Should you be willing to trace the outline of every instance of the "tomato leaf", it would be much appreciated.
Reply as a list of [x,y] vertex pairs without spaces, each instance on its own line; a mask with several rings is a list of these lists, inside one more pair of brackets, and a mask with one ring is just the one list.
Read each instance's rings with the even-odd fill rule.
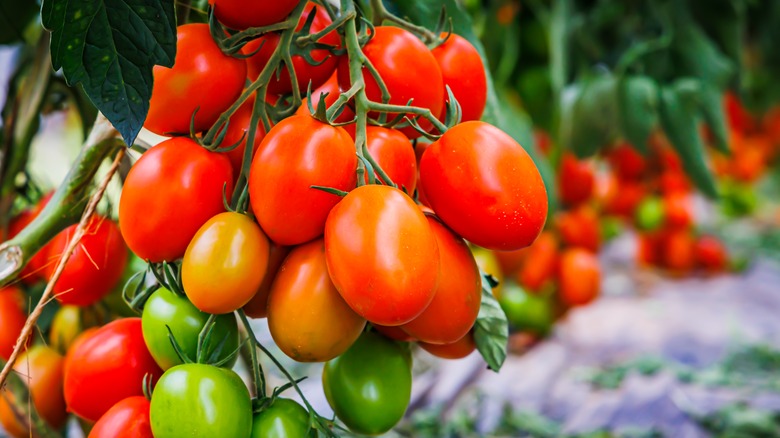
[[44,0],[41,9],[43,27],[51,32],[51,56],[54,69],[62,69],[69,85],[81,84],[90,100],[111,122],[122,135],[127,144],[131,145],[142,127],[148,112],[153,83],[152,69],[155,65],[172,66],[175,60],[176,46],[176,20],[173,1],[135,0]]
[[728,122],[726,118],[723,103],[723,93],[719,90],[711,86],[704,85],[700,95],[700,109],[705,121],[713,134],[715,147],[721,152],[726,154],[730,154],[729,139],[729,129]]
[[618,116],[623,137],[636,149],[645,155],[649,150],[647,142],[652,132],[658,125],[658,87],[653,79],[643,76],[630,76],[619,79],[618,84]]
[[508,323],[506,316],[492,292],[491,281],[495,281],[492,276],[482,273],[482,294],[481,305],[477,319],[474,325],[474,337],[477,348],[491,370],[498,372],[506,359],[508,342]]

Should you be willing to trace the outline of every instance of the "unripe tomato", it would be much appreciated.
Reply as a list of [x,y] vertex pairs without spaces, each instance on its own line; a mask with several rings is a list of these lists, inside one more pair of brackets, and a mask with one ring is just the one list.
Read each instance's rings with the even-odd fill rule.
[[66,305],[59,308],[52,319],[49,334],[49,345],[57,351],[64,354],[70,347],[78,336],[86,329],[99,325],[98,316],[88,307],[84,308],[70,305]]
[[436,344],[449,344],[457,341],[466,335],[473,326],[480,308],[481,298],[481,279],[479,269],[471,252],[464,241],[436,219],[431,216],[426,216],[435,237],[439,251],[440,277],[433,300],[421,314],[400,328],[420,341]]
[[699,266],[710,272],[720,272],[726,269],[728,265],[728,252],[723,242],[714,236],[705,235],[698,238],[695,245],[696,260]]
[[409,342],[414,340],[414,338],[402,330],[401,326],[384,326],[376,324],[372,324],[373,328],[378,332],[384,336],[390,339],[403,342]]
[[134,396],[123,399],[117,403],[102,416],[94,426],[90,432],[88,438],[153,438],[150,422],[150,402],[143,396]]
[[[89,219],[85,233],[67,262],[53,289],[55,295],[59,303],[86,306],[95,303],[110,293],[120,280],[127,263],[128,251],[117,224],[110,219],[96,215]],[[70,243],[78,225],[72,225],[56,236],[49,245],[49,259],[58,261]],[[52,278],[57,262],[48,264],[45,276]]]
[[272,404],[254,415],[253,419],[251,437],[254,438],[285,438],[290,437],[313,438],[318,436],[316,431],[311,426],[310,417],[308,411],[298,403],[293,400],[285,398],[277,398],[273,400]]
[[27,319],[27,310],[28,306],[25,294],[17,286],[7,286],[0,289],[0,322],[2,322],[2,330],[0,330],[0,358],[7,361],[13,352],[16,343],[21,333]]
[[518,330],[529,332],[540,335],[546,335],[551,331],[554,321],[553,305],[548,294],[538,294],[530,293],[517,284],[513,282],[506,285],[504,294],[499,298],[499,304],[506,315],[509,323]]
[[689,197],[683,193],[675,193],[664,196],[663,200],[665,215],[665,223],[668,228],[685,228],[689,227],[693,224],[694,220],[693,206]]
[[[32,406],[45,422],[54,429],[59,429],[64,425],[67,418],[66,407],[62,392],[63,384],[63,366],[64,358],[53,349],[43,345],[37,345],[20,355],[13,369],[28,386]],[[15,415],[12,406],[30,402],[26,400],[18,400],[8,389],[3,389],[0,393],[0,422],[5,430],[12,436],[20,438],[31,436],[31,432],[27,426],[19,421]]]
[[323,362],[338,356],[348,349],[360,335],[367,321],[352,310],[342,298],[329,277],[325,257],[325,246],[321,238],[293,249],[287,257],[277,275],[268,298],[268,323],[271,334],[275,342],[283,352],[293,359],[300,362]]
[[174,367],[166,371],[157,383],[152,396],[150,411],[152,431],[155,438],[198,437],[206,438],[221,437],[249,438],[252,430],[252,406],[250,396],[246,386],[239,376],[231,370],[202,364],[182,364]]
[[323,123],[309,116],[295,116],[280,121],[265,137],[252,164],[249,180],[249,192],[252,209],[260,225],[271,240],[281,245],[294,245],[306,242],[322,235],[328,213],[341,200],[338,196],[310,187],[314,185],[348,191],[355,187],[357,162],[354,144],[344,129]]
[[559,297],[562,303],[567,306],[575,306],[588,304],[599,295],[601,277],[599,260],[593,253],[581,248],[571,248],[563,251],[560,262],[559,273]]
[[240,30],[244,30],[251,27],[260,27],[280,22],[286,18],[295,8],[301,0],[248,1],[239,0],[209,0],[209,4],[214,7],[214,14],[220,22],[231,29]]
[[365,332],[344,354],[326,363],[323,372],[323,387],[327,400],[338,418],[352,431],[360,434],[375,435],[389,431],[403,416],[410,401],[412,380],[411,365],[408,351],[403,351],[406,347],[372,332]]
[[203,224],[218,213],[224,211],[223,186],[229,199],[232,193],[234,177],[229,159],[223,154],[209,152],[187,137],[177,137],[163,142],[145,152],[129,171],[122,190],[119,207],[119,224],[122,235],[130,249],[141,258],[152,262],[173,261],[183,256],[192,238]]
[[517,274],[517,281],[531,292],[537,292],[541,290],[544,285],[553,280],[557,271],[559,259],[558,241],[554,234],[550,232],[543,232],[537,240],[527,249],[528,253],[523,264]]
[[[366,132],[367,140],[367,150],[394,183],[408,194],[412,195],[416,187],[417,175],[417,164],[414,149],[407,137],[398,130],[369,125]],[[380,178],[377,173],[376,178],[383,183],[388,183]]]
[[526,151],[506,133],[486,123],[475,121],[458,124],[449,130],[426,150],[420,164],[421,186],[433,210],[450,228],[470,242],[488,249],[501,250],[513,250],[529,246],[537,237],[545,224],[548,208],[546,189],[538,169]]
[[573,154],[569,152],[565,152],[562,157],[558,174],[558,189],[561,200],[564,204],[571,206],[576,206],[588,200],[592,195],[594,191],[595,181],[595,171],[592,163],[584,160],[580,160]]
[[644,231],[654,231],[659,229],[667,220],[667,213],[664,200],[654,196],[649,196],[642,201],[637,207],[635,213],[635,224],[638,229]]
[[498,285],[492,289],[493,294],[496,298],[500,297],[503,286],[504,279],[504,275],[495,252],[479,247],[472,247],[471,251],[478,266],[481,271],[492,276],[498,281]]
[[244,306],[256,293],[266,274],[270,250],[268,239],[258,225],[247,216],[233,212],[225,212],[217,215],[207,221],[195,234],[184,255],[181,272],[184,289],[190,301],[201,311],[214,314],[222,314],[232,312]]
[[572,210],[559,212],[556,216],[555,223],[561,237],[561,241],[565,246],[574,247],[581,247],[593,252],[597,252],[601,244],[601,228],[598,215],[594,208],[586,204],[584,204]]
[[420,347],[429,353],[437,357],[445,359],[459,359],[469,356],[476,348],[476,344],[473,337],[473,332],[469,332],[460,339],[453,343],[447,344],[431,344],[423,342],[419,342]]
[[280,246],[270,241],[270,252],[267,271],[260,286],[255,294],[243,308],[247,316],[254,318],[263,318],[267,316],[267,304],[272,285],[281,266],[290,251],[291,247]]
[[[463,122],[480,119],[486,103],[487,95],[487,84],[485,69],[481,56],[475,47],[467,39],[455,34],[450,34],[449,38],[431,51],[434,56],[441,71],[445,85],[449,86],[454,96],[461,106],[462,114],[461,121]],[[446,101],[447,94],[445,89],[444,96]]]
[[325,245],[328,270],[335,286],[350,307],[369,321],[382,325],[395,326],[407,323],[422,313],[433,299],[439,276],[439,253],[435,236],[425,216],[409,197],[399,190],[388,186],[366,185],[351,191],[333,209],[328,217],[325,229]]
[[65,358],[64,371],[65,382],[64,393],[68,411],[90,421],[96,421],[115,404],[124,398],[143,394],[143,379],[148,373],[154,380],[162,373],[147,349],[143,339],[141,318],[124,318],[112,322],[102,327],[88,330],[78,337]]
[[194,128],[196,132],[207,130],[215,123],[219,116],[235,102],[243,90],[247,72],[246,61],[224,54],[214,41],[211,35],[208,24],[197,23],[179,26],[177,30],[177,46],[175,63],[172,68],[157,66],[153,67],[154,83],[148,113],[144,127],[159,135],[168,135],[172,133],[185,134],[190,132],[190,126],[193,113],[197,110],[194,120]]

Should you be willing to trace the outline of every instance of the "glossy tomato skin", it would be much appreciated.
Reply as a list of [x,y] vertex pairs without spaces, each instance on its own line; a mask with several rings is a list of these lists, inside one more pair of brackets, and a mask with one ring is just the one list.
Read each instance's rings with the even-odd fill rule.
[[464,337],[474,325],[481,304],[481,279],[479,269],[471,252],[464,241],[436,219],[431,216],[426,216],[436,239],[440,260],[440,279],[433,300],[421,314],[401,328],[415,338],[424,342],[436,344],[451,344]]
[[596,299],[600,290],[600,265],[596,255],[582,248],[571,248],[563,251],[560,262],[559,273],[559,297],[562,303],[567,306],[574,306],[585,305]]
[[254,415],[253,419],[251,437],[258,438],[317,437],[316,431],[311,427],[309,413],[303,406],[293,400],[285,398],[276,398],[271,405]]
[[[411,99],[413,106],[427,108],[435,115],[440,115],[444,101],[444,81],[436,59],[427,47],[413,34],[397,27],[385,26],[377,26],[373,37],[367,45],[363,47],[363,51],[384,81],[391,96],[389,104],[406,105]],[[363,75],[366,86],[365,90],[370,101],[383,102],[380,88],[369,71],[364,68]],[[348,58],[343,56],[338,69],[338,77],[341,88],[345,90],[350,88]],[[411,139],[419,137],[419,133],[410,127],[403,128],[403,133]],[[409,73],[415,71],[425,72],[425,81]],[[422,128],[431,128],[430,122],[420,121]]]
[[[62,393],[63,383],[63,366],[64,358],[54,350],[44,345],[36,345],[20,355],[13,369],[28,386],[32,403],[36,411],[47,424],[55,429],[61,428],[67,419],[65,403]],[[23,437],[32,436],[29,428],[17,420],[12,409],[11,404],[27,403],[27,400],[16,400],[11,392],[4,389],[0,392],[0,422],[7,433],[15,437]]]
[[293,359],[300,362],[322,362],[332,359],[347,350],[360,335],[366,324],[366,320],[353,311],[338,293],[329,276],[325,256],[325,246],[321,238],[293,249],[284,262],[274,281],[268,301],[268,324],[273,339],[283,352]]
[[131,396],[120,401],[113,406],[99,419],[90,432],[88,438],[153,438],[149,416],[150,408],[150,402],[143,396]]
[[438,283],[439,271],[439,254],[436,239],[425,216],[409,197],[399,190],[388,186],[366,185],[358,188],[347,194],[329,214],[325,229],[325,247],[328,270],[335,286],[350,307],[369,321],[380,325],[395,326],[407,323],[422,313],[432,300]]
[[[192,360],[196,360],[198,337],[210,315],[200,311],[185,297],[174,293],[164,288],[160,288],[149,297],[144,306],[142,317],[142,330],[145,343],[150,353],[163,371],[182,363],[172,345],[167,332],[169,327],[183,353]],[[205,347],[205,357],[209,359],[221,343],[223,345],[214,362],[222,360],[233,354],[238,347],[239,341],[236,317],[232,314],[224,314],[216,317],[210,341]],[[223,366],[230,368],[236,363],[236,355]]]
[[175,62],[172,68],[157,66],[153,68],[154,84],[148,112],[144,127],[159,135],[168,135],[172,133],[189,134],[191,118],[196,110],[194,126],[196,132],[203,131],[211,127],[222,113],[237,99],[243,90],[247,72],[245,60],[225,55],[213,40],[207,24],[196,23],[179,26],[177,30],[177,49]]
[[299,4],[299,0],[250,1],[236,0],[209,0],[209,4],[213,6],[215,15],[220,22],[231,29],[240,30],[244,30],[251,27],[258,27],[265,26],[279,22],[285,19],[295,8]]
[[468,241],[488,249],[499,250],[513,250],[529,246],[537,237],[545,224],[548,208],[547,193],[540,174],[532,159],[522,147],[504,132],[486,123],[473,121],[459,124],[449,130],[426,150],[420,162],[421,187],[430,205],[443,222]]
[[[367,150],[392,181],[408,194],[412,196],[416,187],[417,173],[417,164],[414,149],[407,137],[398,130],[375,126],[367,126]],[[387,183],[377,176],[377,180]]]
[[376,333],[366,332],[342,355],[326,363],[323,373],[323,387],[327,400],[337,416],[351,430],[357,433],[371,435],[381,434],[391,429],[403,416],[410,401],[412,380],[411,363],[408,351],[404,351],[405,346],[385,338]]
[[249,438],[252,427],[252,406],[249,393],[244,383],[236,373],[230,370],[202,364],[184,364],[172,368],[166,371],[157,383],[151,400],[150,415],[152,430],[155,438],[170,438],[183,436],[208,438],[222,436],[226,437]]
[[[110,293],[120,280],[128,261],[128,250],[122,238],[121,232],[115,222],[105,217],[93,216],[89,221],[85,233],[66,264],[64,270],[54,286],[54,293],[60,303],[81,306],[85,306],[95,303]],[[58,260],[66,249],[78,225],[72,225],[56,236],[49,246],[49,259]],[[56,263],[52,263],[47,266],[46,274],[50,279],[56,267]]]
[[2,330],[0,330],[0,358],[7,360],[13,352],[15,344],[21,333],[27,318],[27,310],[28,306],[26,302],[25,295],[22,290],[15,286],[7,286],[0,289],[0,321],[2,321]]
[[[461,122],[479,120],[483,113],[487,97],[487,83],[485,69],[481,56],[474,46],[466,39],[453,33],[446,41],[431,51],[443,75],[444,84],[449,87],[462,108]],[[446,101],[447,95],[445,89],[444,96]]]
[[161,143],[145,152],[128,173],[120,198],[119,213],[119,225],[124,239],[131,250],[141,258],[152,262],[173,261],[183,256],[192,238],[201,226],[213,216],[224,211],[223,189],[225,185],[228,198],[232,195],[234,176],[229,159],[222,154],[209,152],[187,137],[176,137]]
[[354,144],[344,129],[325,124],[309,116],[295,115],[282,121],[272,128],[261,144],[252,165],[249,178],[249,192],[252,209],[260,225],[271,240],[281,245],[295,245],[309,241],[322,235],[328,213],[340,200],[339,196],[312,188],[312,184],[347,191],[355,187],[357,162]]
[[445,344],[432,344],[423,342],[419,342],[420,347],[429,353],[437,357],[445,359],[459,359],[469,356],[476,348],[476,344],[473,337],[473,333],[469,332],[460,339],[453,343]]
[[87,330],[80,335],[66,356],[64,368],[65,379],[64,392],[68,411],[90,421],[96,421],[115,404],[125,398],[143,394],[142,385],[145,374],[150,374],[155,381],[162,373],[147,349],[143,339],[141,318],[124,318],[112,322],[100,328]]
[[265,318],[267,315],[267,305],[272,285],[284,261],[292,247],[281,246],[271,242],[268,266],[266,273],[260,286],[255,294],[243,308],[246,315],[252,318]]
[[232,312],[244,306],[254,295],[260,286],[266,273],[270,251],[268,239],[258,225],[247,216],[236,212],[225,212],[217,215],[207,221],[193,237],[184,255],[182,263],[182,281],[187,298],[201,311],[214,314],[223,314]]
[[[335,70],[339,59],[326,49],[313,49],[310,55],[317,65],[309,64],[302,55],[293,55],[292,59],[297,79],[299,92],[305,96],[310,83],[312,90],[325,83]],[[245,54],[255,53],[247,59],[249,79],[255,81],[260,74],[273,54],[280,41],[280,34],[271,32],[247,43],[243,50]],[[316,5],[312,2],[308,2],[297,26],[296,31],[300,31],[310,14],[315,13],[310,29],[310,33],[315,33],[322,30],[332,23],[327,11],[322,7]],[[286,94],[292,92],[292,85],[287,67],[283,66],[278,78],[273,74],[268,86],[268,92],[277,95]],[[334,31],[321,38],[318,42],[335,47],[339,45],[340,41],[338,34]]]
[[591,162],[580,160],[572,153],[568,152],[563,154],[558,174],[558,187],[561,200],[564,204],[571,206],[576,206],[588,200],[592,195],[594,191],[595,181],[595,170]]

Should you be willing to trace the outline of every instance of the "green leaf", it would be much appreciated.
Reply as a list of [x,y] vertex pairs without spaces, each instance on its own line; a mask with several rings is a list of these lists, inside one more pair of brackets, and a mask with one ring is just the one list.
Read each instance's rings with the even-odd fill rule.
[[584,80],[579,84],[571,85],[565,89],[561,96],[561,120],[559,128],[559,137],[564,147],[572,151],[580,158],[589,157],[611,142],[617,134],[615,123],[618,117],[618,92],[617,81],[614,77],[606,75]]
[[173,1],[135,0],[44,0],[41,11],[43,26],[51,32],[51,56],[54,69],[62,68],[69,86],[81,83],[90,100],[106,116],[122,135],[129,146],[133,143],[145,120],[148,112],[153,82],[152,70],[155,65],[172,66],[175,60],[176,46],[176,21]]
[[714,137],[714,143],[716,148],[720,151],[726,154],[730,154],[729,139],[729,128],[724,109],[723,103],[723,93],[714,87],[710,85],[703,84],[699,98],[700,102],[700,109],[702,114]]
[[724,89],[735,71],[733,63],[721,52],[717,46],[705,33],[699,25],[691,17],[684,2],[674,2],[675,9],[672,16],[674,20],[675,38],[673,48],[679,68],[683,73],[697,78],[720,89]]
[[647,154],[648,150],[647,142],[652,132],[658,124],[658,86],[654,80],[645,76],[629,76],[618,80],[618,112],[620,127],[624,138],[641,153]]
[[482,293],[481,306],[474,327],[474,336],[477,348],[491,370],[498,372],[507,357],[508,333],[508,323],[505,315],[498,302],[493,295],[489,276],[482,273]]
[[37,2],[33,0],[0,0],[0,44],[7,44],[22,40],[24,39],[24,33],[27,26],[37,14],[38,10]]

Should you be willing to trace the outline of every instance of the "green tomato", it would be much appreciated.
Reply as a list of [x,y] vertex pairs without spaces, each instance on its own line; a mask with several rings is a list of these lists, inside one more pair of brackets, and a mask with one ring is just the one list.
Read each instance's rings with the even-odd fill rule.
[[358,340],[342,355],[326,363],[323,372],[323,387],[327,400],[338,418],[351,430],[357,433],[372,435],[380,434],[388,431],[400,421],[408,406],[411,395],[412,376],[409,352],[401,345],[374,332],[364,332]]
[[164,373],[155,386],[151,401],[150,419],[153,436],[157,438],[201,437],[206,438],[216,437],[249,438],[252,431],[252,405],[249,393],[244,383],[236,373],[231,370],[203,364],[186,364],[173,367]]
[[621,221],[617,218],[613,217],[603,217],[601,221],[601,230],[602,242],[606,242],[611,240],[619,236],[622,231],[623,226]]
[[657,197],[653,196],[644,199],[638,206],[635,213],[635,222],[638,229],[645,231],[653,231],[659,229],[664,223],[666,214],[663,200]]
[[290,399],[282,398],[277,398],[266,408],[262,411],[254,415],[253,420],[251,438],[281,438],[304,437],[316,437],[317,433],[311,426],[309,413],[305,408],[298,403]]
[[754,188],[746,184],[730,181],[726,181],[721,185],[720,196],[720,205],[724,215],[730,218],[749,216],[754,213],[758,205],[758,196]]
[[517,329],[523,331],[527,331],[541,335],[545,335],[550,332],[554,321],[553,308],[552,302],[548,294],[532,294],[525,291],[522,287],[515,283],[506,282],[502,295],[499,299],[499,303],[504,311],[510,324]]
[[[150,296],[144,306],[142,317],[142,329],[145,342],[151,354],[159,366],[164,370],[183,363],[172,346],[166,326],[169,327],[182,351],[191,360],[196,361],[198,337],[210,315],[199,310],[184,296],[178,295],[164,288],[160,288]],[[205,359],[210,363],[217,363],[232,354],[232,358],[222,366],[230,368],[235,364],[237,357],[234,353],[239,343],[237,322],[234,313],[217,315],[211,337],[205,347]]]

